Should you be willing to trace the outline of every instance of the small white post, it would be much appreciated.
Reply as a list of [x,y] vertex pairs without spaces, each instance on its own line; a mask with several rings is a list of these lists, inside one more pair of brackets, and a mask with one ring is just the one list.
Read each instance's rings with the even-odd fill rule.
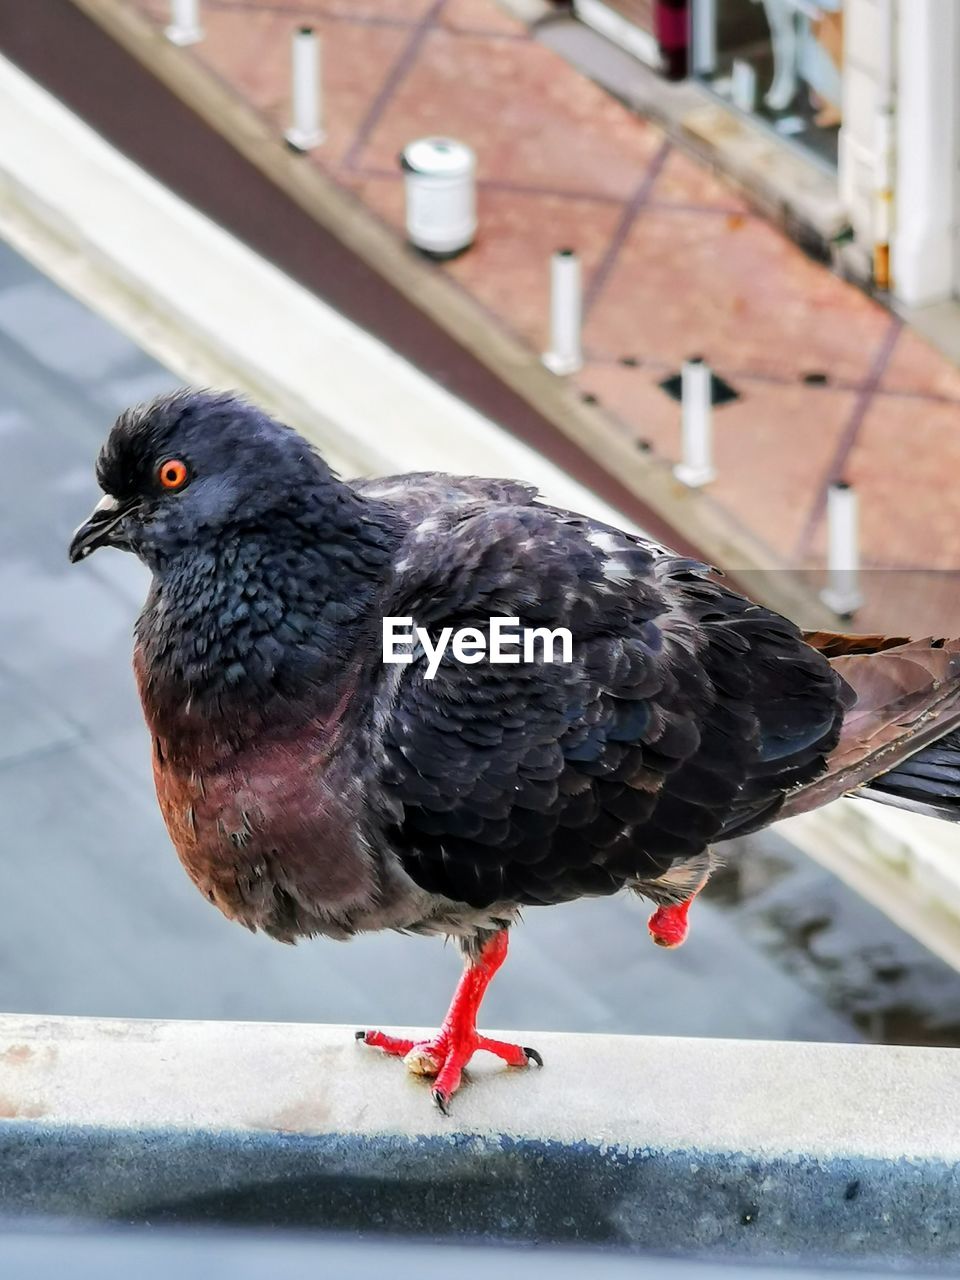
[[305,152],[322,143],[325,137],[322,118],[322,86],[320,42],[312,27],[302,26],[294,34],[292,44],[292,125],[284,134],[288,144],[296,150]]
[[841,617],[851,616],[864,602],[858,583],[859,569],[858,499],[855,492],[848,482],[842,480],[831,484],[828,492],[827,513],[828,535],[828,572],[827,585],[821,593],[821,599],[831,610]]
[[198,42],[203,39],[204,33],[199,21],[199,0],[171,0],[171,21],[165,30],[166,39],[179,46],[187,46]]
[[582,367],[581,329],[582,325],[582,292],[580,260],[574,250],[565,248],[555,252],[551,259],[550,336],[550,349],[542,355],[543,364],[555,374],[562,375],[573,373]]
[[751,113],[756,109],[757,86],[757,79],[754,67],[744,59],[735,59],[732,67],[731,90],[731,99],[735,107],[746,113]]
[[682,461],[674,467],[674,476],[688,487],[700,487],[714,480],[716,475],[712,459],[712,371],[702,358],[696,357],[685,362],[681,371],[681,413]]
[[717,0],[695,0],[692,16],[692,65],[695,75],[710,76],[715,73],[717,66]]
[[[764,100],[767,106],[773,111],[785,111],[795,97],[798,87],[798,13],[804,8],[805,0],[762,0],[770,31],[774,68],[773,78]],[[752,110],[752,105],[744,110]]]

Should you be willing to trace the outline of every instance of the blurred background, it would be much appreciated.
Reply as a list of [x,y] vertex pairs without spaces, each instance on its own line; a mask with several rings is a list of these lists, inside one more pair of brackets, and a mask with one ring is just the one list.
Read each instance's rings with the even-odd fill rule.
[[[737,583],[812,627],[955,635],[960,514],[949,489],[960,451],[957,146],[960,16],[935,0],[897,0],[539,4],[536,0],[36,0],[0,7],[0,105],[19,121],[0,142],[0,423],[4,460],[0,531],[0,1008],[31,1013],[434,1024],[443,1012],[461,962],[454,947],[391,935],[286,948],[229,925],[198,896],[179,866],[155,806],[147,745],[130,667],[131,629],[148,583],[138,562],[113,551],[71,570],[65,547],[96,496],[92,461],[113,417],[126,406],[187,381],[241,387],[306,431],[347,472],[422,466],[519,474],[727,568]],[[689,944],[672,954],[650,945],[643,904],[622,898],[529,912],[484,1009],[490,1027],[950,1045],[960,1043],[960,849],[952,833],[911,817],[895,824],[844,801],[821,821],[738,841],[693,914]]]

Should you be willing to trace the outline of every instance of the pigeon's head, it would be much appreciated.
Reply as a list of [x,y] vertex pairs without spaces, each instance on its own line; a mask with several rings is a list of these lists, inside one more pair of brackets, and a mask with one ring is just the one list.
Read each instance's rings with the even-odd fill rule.
[[95,468],[104,496],[86,521],[75,532],[69,551],[71,562],[81,560],[103,545],[133,551],[151,568],[158,569],[190,548],[201,548],[233,531],[265,529],[281,513],[302,511],[322,501],[338,484],[328,468],[302,437],[235,395],[183,390],[121,413],[101,450]]

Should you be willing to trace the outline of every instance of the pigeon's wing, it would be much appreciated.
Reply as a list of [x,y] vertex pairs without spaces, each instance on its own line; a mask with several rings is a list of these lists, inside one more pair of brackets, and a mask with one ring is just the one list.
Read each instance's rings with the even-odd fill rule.
[[[898,637],[826,637],[819,633],[808,641],[830,655],[831,665],[854,694],[840,737],[827,762],[828,769],[787,798],[784,815],[806,811],[870,784],[858,793],[877,800],[900,785],[911,769],[903,763],[913,759],[922,772],[921,754],[960,727],[960,640],[927,638],[911,641]],[[951,805],[951,819],[956,817],[956,805]],[[937,765],[935,753],[930,763]]]
[[375,787],[388,833],[410,876],[428,891],[481,908],[500,902],[545,903],[614,891],[625,883],[654,888],[665,899],[695,885],[677,869],[695,868],[709,841],[773,813],[788,788],[816,774],[836,737],[840,721],[839,679],[789,622],[729,591],[698,563],[673,557],[631,535],[547,508],[498,506],[446,524],[439,514],[413,532],[401,552],[395,593],[384,611],[426,627],[434,641],[443,627],[474,627],[487,636],[491,615],[519,618],[523,629],[568,627],[572,636],[572,661],[545,662],[542,652],[510,665],[460,663],[448,652],[431,681],[425,657],[385,671],[376,709]]
[[470,476],[460,476],[437,472],[410,472],[392,476],[360,479],[351,482],[351,487],[365,497],[387,502],[396,507],[414,525],[436,512],[472,506],[477,507],[493,504],[530,505],[537,500],[537,488],[515,480]]
[[852,655],[874,654],[911,643],[908,637],[894,637],[875,634],[851,634],[820,631],[804,631],[802,634],[804,641],[830,659]]

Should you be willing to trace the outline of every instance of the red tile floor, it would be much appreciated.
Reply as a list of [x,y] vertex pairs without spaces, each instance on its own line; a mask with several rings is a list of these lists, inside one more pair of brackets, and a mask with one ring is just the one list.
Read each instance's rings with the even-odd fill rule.
[[[950,502],[944,483],[960,469],[960,371],[865,295],[810,259],[712,173],[535,40],[491,0],[203,0],[204,41],[182,53],[200,61],[283,130],[288,123],[290,35],[306,21],[323,37],[327,141],[308,157],[398,230],[403,226],[403,189],[396,156],[416,136],[440,132],[461,138],[478,152],[480,233],[476,245],[461,258],[440,267],[536,351],[547,345],[548,253],[569,244],[582,255],[585,285],[585,366],[575,379],[580,390],[595,397],[623,432],[671,460],[679,449],[679,409],[657,385],[690,354],[703,354],[741,397],[714,413],[718,477],[705,500],[719,503],[774,551],[784,565],[817,569],[824,555],[826,486],[840,475],[854,482],[860,495],[864,565],[912,573],[866,575],[868,603],[857,622],[896,627],[896,600],[908,601],[909,625],[934,628],[960,617],[960,594],[943,572],[960,566],[960,503]],[[134,0],[159,24],[168,20],[167,0]]]

